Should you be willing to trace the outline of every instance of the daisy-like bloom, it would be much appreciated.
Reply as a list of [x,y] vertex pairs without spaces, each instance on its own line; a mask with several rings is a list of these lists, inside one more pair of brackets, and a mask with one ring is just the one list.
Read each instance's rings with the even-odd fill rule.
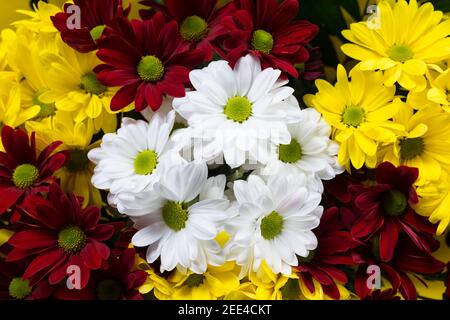
[[314,109],[309,108],[301,111],[299,122],[287,126],[291,136],[291,141],[287,144],[282,144],[278,146],[278,151],[263,169],[264,174],[281,175],[291,175],[297,173],[308,175],[312,174],[319,179],[329,180],[335,177],[335,175],[343,172],[343,169],[338,165],[337,161],[338,145],[334,141],[330,140],[331,129],[329,125],[322,119],[320,114]]
[[365,164],[368,168],[374,168],[377,163],[377,150],[380,143],[394,142],[396,138],[396,130],[403,130],[403,126],[389,120],[399,111],[401,99],[394,99],[395,93],[395,86],[387,87],[383,85],[382,73],[378,72],[364,72],[357,68],[352,70],[350,82],[347,78],[347,74],[343,66],[339,65],[337,71],[337,83],[333,86],[329,83],[320,79],[315,82],[319,92],[315,95],[308,94],[304,96],[304,101],[308,106],[316,108],[323,116],[325,120],[333,128],[333,139],[339,143],[338,162],[348,170],[352,164],[354,168],[359,169]]
[[409,92],[407,102],[415,109],[421,109],[425,107],[432,106],[438,106],[442,108],[447,112],[450,112],[450,69],[449,69],[435,77],[430,79],[430,84],[431,88],[428,88],[420,92]]
[[[363,70],[383,70],[383,82],[389,87],[397,82],[407,90],[418,91],[424,90],[427,84],[425,76],[427,69],[438,69],[437,63],[450,57],[450,20],[443,20],[443,13],[439,11],[434,11],[432,3],[428,3],[418,6],[417,0],[412,0],[408,2],[404,0],[399,0],[393,6],[387,1],[383,0],[378,3],[378,11],[379,27],[373,28],[367,22],[352,23],[349,30],[342,31],[343,36],[352,43],[342,45],[341,50],[350,57],[360,61],[359,67]],[[417,21],[422,21],[421,26],[417,28]]]
[[318,240],[318,247],[305,258],[300,258],[299,264],[295,269],[300,280],[310,293],[314,294],[316,290],[314,280],[318,282],[324,294],[333,299],[342,299],[340,286],[348,282],[348,278],[345,272],[340,269],[341,266],[351,266],[355,264],[352,257],[352,249],[357,246],[356,240],[354,241],[350,232],[345,230],[345,226],[340,216],[344,213],[336,207],[331,207],[325,211],[321,218],[319,227],[313,230]]
[[[64,6],[64,12],[60,12],[50,18],[55,26],[60,32],[62,40],[73,48],[83,53],[86,53],[97,49],[96,41],[101,37],[106,26],[110,25],[111,21],[118,17],[127,17],[130,11],[131,6],[125,9],[123,7],[122,0],[92,0],[88,1],[78,0],[74,0],[73,3],[66,3]],[[77,5],[80,11],[80,28],[70,28],[71,19],[74,12],[67,11],[71,5]]]
[[58,287],[53,294],[56,299],[67,300],[144,300],[138,289],[146,280],[148,274],[142,270],[135,270],[135,257],[136,253],[133,248],[129,248],[122,251],[116,252],[112,251],[108,261],[107,269],[103,270],[101,269],[92,273],[89,282],[86,287],[80,290],[70,290],[65,283]]
[[389,261],[393,258],[399,236],[401,233],[409,237],[418,248],[429,253],[431,249],[428,245],[428,239],[434,236],[436,227],[414,211],[411,206],[418,203],[418,199],[414,184],[418,176],[418,169],[402,166],[397,168],[387,161],[378,166],[375,172],[375,181],[368,186],[360,185],[353,185],[348,188],[354,199],[354,204],[361,216],[356,220],[351,229],[352,236],[363,241],[376,237],[379,242],[379,256],[382,261]]
[[240,284],[238,274],[239,276],[239,270],[233,262],[227,262],[221,266],[208,266],[207,271],[203,274],[197,274],[190,272],[185,274],[177,270],[169,276],[168,280],[174,284],[174,291],[172,297],[175,300],[215,300],[228,294],[238,288]]
[[[159,112],[154,115],[149,123],[142,120],[136,120],[129,118],[123,118],[121,128],[115,133],[104,135],[100,147],[89,151],[88,158],[96,164],[91,183],[98,189],[108,190],[114,195],[124,191],[129,191],[136,195],[147,189],[151,191],[154,185],[159,179],[166,166],[170,165],[178,159],[172,150],[169,136],[173,127],[175,112],[172,111],[166,115]],[[143,193],[142,197],[149,197]]]
[[51,183],[55,180],[53,173],[65,164],[67,156],[64,152],[53,153],[62,142],[55,142],[47,146],[43,151],[38,154],[36,152],[36,142],[34,132],[29,139],[27,132],[22,129],[15,130],[8,126],[4,126],[1,131],[1,137],[5,152],[0,152],[0,192],[2,195],[0,198],[0,214],[18,205],[19,205],[31,195],[43,192],[47,192]]
[[241,277],[252,271],[256,272],[264,261],[274,273],[282,273],[289,276],[292,272],[291,267],[299,265],[297,256],[306,258],[317,246],[317,238],[311,230],[318,226],[323,209],[319,204],[321,200],[320,194],[306,189],[306,180],[304,176],[286,177],[271,176],[266,184],[259,176],[250,175],[247,181],[239,180],[234,182],[233,190],[237,201],[229,210],[230,217],[227,222],[226,229],[232,238],[227,246],[227,259],[236,261],[238,265],[242,266]]
[[435,223],[439,223],[436,232],[439,235],[443,234],[450,224],[450,176],[446,171],[442,171],[441,177],[437,180],[417,187],[417,193],[419,197],[419,203],[414,206],[414,209],[420,214],[429,218],[430,222]]
[[200,49],[190,49],[190,44],[182,39],[179,33],[176,21],[166,22],[162,13],[156,13],[151,19],[143,21],[135,20],[131,22],[124,18],[118,17],[110,29],[106,29],[103,37],[97,41],[99,49],[97,55],[105,64],[98,66],[95,70],[98,74],[98,78],[105,86],[121,86],[120,90],[116,93],[111,102],[111,109],[116,111],[124,108],[134,101],[136,110],[141,111],[149,105],[154,111],[158,110],[162,103],[164,95],[175,97],[183,97],[185,93],[185,87],[189,82],[189,70],[203,61],[204,55]]
[[23,279],[22,276],[25,270],[26,266],[26,262],[22,261],[14,263],[7,263],[4,259],[0,259],[0,300],[29,300],[34,298],[33,293],[33,288],[30,284],[30,281],[27,279]]
[[92,185],[91,180],[95,167],[94,163],[90,162],[87,156],[89,151],[98,146],[99,141],[91,144],[94,134],[94,125],[92,120],[87,119],[83,122],[74,122],[72,113],[60,111],[56,111],[53,117],[44,119],[40,121],[27,121],[26,126],[27,131],[37,133],[37,145],[39,149],[55,141],[61,141],[62,143],[58,150],[64,150],[68,155],[68,159],[64,166],[55,172],[55,176],[60,179],[60,184],[63,190],[68,193],[74,193],[83,198],[83,208],[89,204],[102,205],[102,201],[100,191]]
[[27,219],[24,218],[21,229],[8,240],[13,249],[7,256],[7,261],[17,261],[27,258],[32,259],[24,274],[22,279],[30,279],[31,285],[42,279],[48,279],[50,284],[56,284],[62,281],[67,275],[67,267],[71,265],[80,267],[80,282],[81,288],[85,287],[89,280],[91,270],[102,268],[110,255],[110,248],[102,242],[113,236],[114,229],[113,225],[98,224],[100,216],[100,208],[92,206],[82,210],[80,199],[73,195],[66,195],[55,182],[49,189],[48,199],[32,195],[28,196],[23,208]]
[[141,10],[140,15],[145,19],[150,17],[158,11],[163,13],[168,19],[177,21],[181,37],[186,41],[191,43],[193,48],[197,48],[205,52],[205,60],[210,61],[214,52],[212,41],[218,37],[224,35],[227,31],[222,24],[222,19],[234,12],[234,7],[232,3],[224,4],[220,4],[218,0],[192,0],[188,2],[184,1],[171,0],[165,1],[165,4],[161,4],[159,1],[147,0],[140,3],[151,8],[148,10]]
[[224,29],[229,30],[229,37],[219,37],[218,42],[218,53],[234,65],[239,58],[249,53],[253,54],[260,59],[263,68],[272,67],[283,71],[295,77],[299,74],[295,66],[297,64],[301,64],[308,60],[309,56],[306,46],[318,34],[318,26],[304,20],[295,21],[298,11],[299,2],[295,0],[285,0],[279,3],[275,0],[262,0],[258,1],[246,0],[234,0],[236,11],[233,15],[222,18]]
[[186,97],[174,99],[173,106],[178,113],[186,119],[195,136],[194,151],[195,160],[199,158],[208,161],[223,156],[227,164],[233,167],[237,167],[245,163],[246,159],[250,159],[263,163],[268,161],[272,148],[280,144],[290,144],[291,138],[287,124],[297,122],[300,117],[300,109],[297,101],[292,94],[294,90],[286,85],[287,81],[279,81],[281,71],[270,68],[262,70],[260,63],[254,56],[248,55],[239,60],[233,70],[226,61],[211,62],[208,67],[190,72],[190,78],[195,90],[186,92]]
[[157,199],[135,199],[134,207],[141,206],[141,211],[134,208],[132,218],[135,222],[135,226],[139,231],[133,236],[132,243],[138,247],[148,246],[146,258],[149,263],[153,263],[160,257],[160,272],[172,270],[176,267],[184,273],[188,269],[197,274],[205,273],[208,265],[219,266],[226,262],[221,248],[214,238],[221,231],[223,222],[227,217],[226,212],[230,202],[224,198],[225,176],[214,177],[207,179],[208,170],[206,163],[190,163],[173,166],[167,169],[155,187],[155,191],[158,195]]
[[417,184],[422,185],[430,181],[436,181],[441,175],[443,171],[449,172],[450,168],[450,140],[448,139],[450,132],[450,114],[443,112],[441,108],[437,106],[432,106],[422,109],[415,113],[409,105],[402,103],[400,111],[394,118],[395,122],[405,127],[405,133],[399,135],[394,143],[392,143],[380,150],[380,155],[384,161],[388,161],[394,165],[405,165],[411,167],[419,168],[419,177]]
[[[377,241],[370,244],[359,254],[354,254],[355,261],[360,264],[356,273],[355,280],[355,292],[362,300],[371,293],[371,289],[367,285],[367,281],[370,274],[366,273],[369,265],[376,265],[380,267],[381,271],[381,275],[384,279],[388,280],[394,290],[398,290],[405,299],[412,300],[417,299],[417,292],[412,280],[419,275],[427,275],[439,273],[443,271],[445,264],[435,258],[429,253],[419,250],[409,237],[401,235],[393,259],[388,262],[384,262],[378,259],[378,254]],[[432,252],[437,251],[440,242],[432,238],[428,241]],[[375,250],[370,250],[370,246]]]
[[[80,122],[89,119],[94,120],[95,130],[98,131],[101,129],[105,132],[113,132],[116,128],[116,117],[110,108],[110,104],[113,97],[117,92],[117,88],[108,87],[98,82],[96,74],[92,71],[100,62],[95,53],[82,54],[75,51],[60,40],[57,42],[58,52],[42,52],[41,56],[47,69],[45,73],[47,78],[48,89],[39,95],[39,101],[48,105],[54,104],[57,110],[73,113],[72,114],[73,121]],[[134,106],[127,106],[124,111],[130,111]]]

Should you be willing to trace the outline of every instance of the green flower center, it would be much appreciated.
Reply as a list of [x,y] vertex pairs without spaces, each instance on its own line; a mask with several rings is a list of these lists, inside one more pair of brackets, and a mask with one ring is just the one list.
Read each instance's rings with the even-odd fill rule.
[[141,79],[146,82],[155,82],[161,80],[164,74],[165,70],[163,64],[160,59],[153,55],[149,55],[142,58],[137,67],[137,71]]
[[405,45],[393,45],[388,51],[389,58],[390,58],[395,61],[402,62],[402,63],[413,58],[414,55],[412,50],[409,46]]
[[94,42],[100,38],[101,37],[106,26],[104,25],[98,25],[90,30],[90,32],[91,36],[94,41]]
[[85,246],[87,242],[87,238],[84,232],[78,226],[70,225],[59,231],[58,236],[58,246],[68,253],[76,253],[80,251]]
[[252,105],[247,97],[236,96],[229,99],[224,109],[224,113],[228,119],[241,123],[247,120],[251,116],[252,112]]
[[87,156],[87,152],[85,150],[73,149],[75,150],[71,150],[69,154],[69,158],[65,166],[69,171],[75,172],[79,172],[87,170],[90,163],[90,161]]
[[147,175],[151,174],[156,167],[158,163],[158,155],[155,151],[151,150],[147,150],[140,152],[137,156],[134,161],[134,165],[135,173],[139,175]]
[[358,106],[352,105],[346,107],[342,115],[342,121],[345,125],[354,127],[358,127],[364,120],[365,116],[364,110],[360,107]]
[[17,166],[13,173],[12,180],[15,186],[21,189],[25,189],[31,187],[38,178],[39,176],[39,172],[38,168],[33,165],[29,164],[24,164]]
[[10,282],[9,287],[9,294],[12,298],[16,299],[20,299],[20,300],[25,298],[31,294],[32,289],[29,284],[29,280],[28,279],[24,280],[20,277],[16,277]]
[[315,250],[311,250],[311,252],[310,250],[307,257],[296,256],[300,264],[310,263],[313,260],[315,256]]
[[119,282],[113,279],[106,279],[101,281],[100,281],[97,286],[97,297],[101,300],[118,300],[121,298],[122,292],[122,288]]
[[401,140],[400,143],[400,156],[402,160],[410,160],[420,155],[424,152],[425,146],[424,141],[422,137],[418,137],[414,138],[406,138]]
[[35,117],[34,119],[37,120],[42,119],[55,115],[56,111],[56,107],[54,103],[50,103],[48,104],[43,102],[39,100],[39,95],[36,95],[33,99],[32,101],[33,105],[36,105],[40,107],[40,111],[39,112]]
[[299,283],[298,279],[296,279],[290,278],[286,283],[280,290],[282,294],[283,299],[288,300],[295,300],[299,298],[300,290]]
[[254,50],[260,51],[266,54],[269,54],[273,48],[274,42],[273,36],[268,32],[262,29],[254,31],[251,42],[252,46]]
[[194,15],[186,18],[182,23],[180,29],[180,33],[182,37],[186,40],[191,42],[195,42],[200,40],[205,37],[208,31],[208,25],[206,21],[202,18],[198,16]]
[[293,138],[289,144],[281,145],[279,147],[279,160],[285,163],[295,163],[302,158],[302,150],[301,146],[296,139]]
[[283,217],[276,212],[277,211],[272,211],[272,212],[261,220],[261,224],[260,228],[261,230],[261,234],[264,239],[269,240],[273,239],[279,235],[282,231],[283,227]]
[[107,90],[107,87],[101,84],[97,79],[97,78],[96,74],[92,73],[87,73],[81,77],[80,84],[81,89],[86,91],[88,93],[96,95],[99,95],[103,93]]
[[186,222],[188,219],[188,212],[184,205],[181,203],[170,201],[163,206],[162,212],[162,216],[164,221],[168,227],[175,231],[179,231],[185,228]]
[[390,190],[384,193],[382,197],[382,204],[384,209],[386,213],[392,216],[399,216],[404,213],[405,209],[406,209],[408,204],[407,200],[405,196],[401,191],[397,190],[393,189],[395,190]]
[[192,274],[185,280],[184,284],[185,284],[189,287],[197,287],[203,283],[205,277],[201,274]]

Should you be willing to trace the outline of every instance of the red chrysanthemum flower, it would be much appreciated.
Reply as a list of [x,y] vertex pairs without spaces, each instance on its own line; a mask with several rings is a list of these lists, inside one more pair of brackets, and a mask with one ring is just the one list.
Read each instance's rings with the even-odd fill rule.
[[111,29],[107,29],[103,37],[98,40],[99,49],[97,56],[106,63],[98,66],[94,69],[98,74],[98,78],[104,85],[121,87],[111,101],[111,109],[117,111],[127,106],[134,101],[137,111],[141,111],[149,106],[154,110],[158,110],[162,103],[164,94],[174,97],[183,97],[185,93],[185,85],[189,84],[189,71],[203,60],[204,54],[199,49],[190,49],[190,44],[180,37],[176,21],[166,22],[162,13],[156,13],[151,19],[142,21],[138,20],[129,21],[124,18],[117,18]]
[[334,299],[339,299],[340,295],[336,282],[347,283],[348,279],[346,273],[341,270],[340,266],[347,265],[347,266],[355,264],[352,257],[352,249],[359,245],[353,239],[349,231],[345,231],[345,227],[340,216],[342,214],[337,207],[332,207],[325,211],[322,216],[320,225],[314,232],[318,240],[318,246],[308,257],[299,259],[299,265],[295,268],[299,277],[301,278],[312,294],[315,290],[313,279],[320,283],[325,294]]
[[222,23],[225,29],[229,31],[229,36],[219,38],[214,43],[219,54],[233,65],[241,57],[249,53],[253,54],[260,58],[263,68],[272,67],[283,71],[298,78],[297,64],[302,64],[308,60],[309,56],[306,46],[318,34],[318,26],[304,20],[294,21],[298,11],[299,5],[297,0],[285,0],[280,3],[275,0],[235,0],[234,4],[237,10],[232,16],[225,17]]
[[153,0],[141,1],[141,3],[152,8],[149,10],[141,10],[140,14],[143,19],[147,19],[154,15],[157,11],[161,12],[170,20],[176,20],[178,24],[181,37],[192,44],[191,48],[197,48],[201,50],[205,53],[205,60],[210,61],[213,55],[213,48],[211,41],[222,35],[226,32],[221,23],[223,18],[233,13],[234,9],[233,2],[220,7],[217,0],[192,0],[188,1],[170,0],[165,0],[165,5]]
[[66,286],[62,285],[57,288],[53,295],[56,299],[67,300],[142,300],[143,298],[138,289],[145,281],[147,277],[147,272],[140,270],[135,270],[135,258],[136,252],[133,248],[129,248],[122,251],[112,252],[108,261],[108,265],[107,269],[94,272],[87,286],[81,290],[69,290]]
[[[96,41],[101,37],[106,26],[110,25],[112,20],[119,16],[124,17],[128,16],[131,7],[124,9],[122,4],[122,0],[74,0],[74,4],[66,3],[64,6],[64,11],[55,15],[51,19],[55,27],[60,31],[63,41],[73,48],[80,52],[85,53],[96,50],[97,46]],[[69,7],[75,4],[80,10],[80,28],[71,28],[70,24],[74,22],[73,17],[74,12],[69,12]]]
[[[402,234],[398,241],[393,259],[388,262],[384,262],[378,259],[378,248],[376,248],[376,242],[372,243],[373,248],[366,247],[362,253],[358,254],[354,254],[354,259],[360,264],[355,277],[355,293],[362,299],[368,296],[372,290],[367,284],[368,279],[371,274],[368,274],[368,265],[375,265],[379,267],[381,272],[381,276],[385,277],[391,284],[393,289],[400,292],[405,299],[412,300],[417,299],[417,291],[410,277],[415,276],[414,274],[421,274],[425,275],[439,273],[443,271],[445,264],[435,258],[429,253],[417,248],[415,244],[408,236]],[[439,247],[439,241],[432,239],[428,239],[428,246],[432,252],[436,251]]]
[[30,279],[30,285],[48,277],[49,284],[57,284],[67,276],[68,266],[75,266],[79,268],[80,283],[82,288],[89,282],[90,270],[100,269],[108,259],[111,250],[103,242],[111,237],[114,232],[114,226],[105,224],[98,224],[100,216],[99,208],[92,206],[82,209],[82,200],[74,195],[66,195],[57,183],[53,183],[50,188],[47,199],[36,196],[28,196],[23,206],[24,214],[24,219],[20,221],[22,227],[8,240],[13,249],[7,256],[7,261],[16,261],[29,258],[31,262],[26,269],[23,278]]
[[35,134],[32,133],[30,139],[25,131],[21,129],[15,130],[8,126],[3,126],[1,133],[1,137],[4,148],[6,152],[0,152],[0,214],[21,204],[23,200],[30,195],[49,191],[49,185],[56,179],[51,175],[65,164],[67,157],[66,152],[53,153],[62,142],[55,142],[51,144],[38,155],[36,153]]
[[397,168],[390,163],[384,162],[377,167],[375,180],[372,184],[364,185],[353,185],[348,188],[354,198],[353,202],[360,215],[359,219],[355,222],[351,229],[352,235],[356,238],[366,241],[375,236],[379,242],[379,256],[382,261],[388,261],[392,259],[400,233],[407,234],[419,249],[431,252],[426,240],[433,237],[437,228],[425,218],[417,214],[410,206],[419,202],[415,189],[413,185],[418,176],[418,169],[402,166]]

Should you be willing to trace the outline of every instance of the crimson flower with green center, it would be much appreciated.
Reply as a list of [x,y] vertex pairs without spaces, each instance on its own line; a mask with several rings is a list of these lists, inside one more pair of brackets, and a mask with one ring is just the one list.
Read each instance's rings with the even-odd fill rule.
[[82,199],[72,195],[66,195],[57,183],[53,183],[50,188],[47,199],[33,195],[28,196],[23,206],[24,216],[20,230],[9,239],[9,244],[14,248],[7,256],[6,261],[17,261],[30,258],[30,262],[23,276],[23,280],[30,279],[30,286],[43,279],[47,279],[50,284],[60,283],[68,274],[68,266],[78,267],[80,272],[80,282],[81,288],[85,287],[89,280],[91,271],[103,268],[110,254],[110,248],[102,242],[109,239],[114,234],[114,226],[107,224],[98,224],[100,216],[100,209],[92,205],[82,210]]

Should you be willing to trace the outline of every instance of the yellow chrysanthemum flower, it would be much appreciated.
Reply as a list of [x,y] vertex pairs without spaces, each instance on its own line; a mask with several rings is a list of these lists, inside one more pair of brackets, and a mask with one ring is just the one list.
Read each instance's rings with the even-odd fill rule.
[[409,92],[407,102],[415,109],[421,109],[430,106],[438,106],[442,108],[447,112],[450,112],[450,69],[447,69],[444,73],[439,73],[437,77],[430,79],[430,87],[420,92]]
[[398,0],[393,7],[387,1],[381,0],[378,4],[378,26],[369,25],[366,21],[352,24],[349,29],[342,32],[343,36],[352,43],[344,44],[341,48],[344,53],[352,58],[361,61],[359,65],[362,70],[384,70],[384,82],[387,86],[391,86],[397,82],[403,87],[409,90],[418,91],[424,90],[427,84],[425,76],[427,69],[438,69],[437,63],[450,57],[450,20],[443,20],[443,12],[435,11],[432,4],[427,2],[419,7],[416,0],[410,0],[408,4],[405,0]]
[[67,192],[76,194],[84,198],[83,206],[90,204],[102,205],[102,201],[100,193],[91,183],[91,179],[95,165],[88,160],[87,154],[90,150],[96,147],[98,143],[90,144],[94,134],[94,126],[91,120],[76,123],[73,121],[72,114],[61,111],[57,111],[54,117],[45,119],[40,122],[34,121],[27,121],[26,126],[27,132],[36,132],[38,147],[45,146],[55,141],[62,141],[63,143],[59,150],[69,150],[70,156],[66,165],[54,174],[61,179],[61,187]]
[[413,114],[413,108],[403,102],[400,110],[394,118],[395,122],[404,125],[405,129],[405,133],[399,136],[397,140],[392,144],[385,147],[380,152],[380,156],[384,161],[388,161],[396,166],[401,165],[419,168],[419,177],[417,181],[417,185],[422,185],[430,181],[438,180],[444,170],[450,171],[450,115],[442,111],[440,107],[427,107]]
[[173,285],[170,283],[163,277],[156,272],[154,270],[146,261],[137,255],[136,256],[136,267],[141,270],[145,271],[148,275],[146,280],[144,284],[138,289],[141,294],[148,294],[152,293],[155,298],[159,300],[170,300],[173,293]]
[[325,120],[333,129],[333,137],[340,145],[338,156],[338,162],[349,170],[351,164],[357,169],[361,168],[365,163],[368,168],[374,168],[377,163],[377,151],[379,143],[387,143],[396,141],[396,131],[402,131],[404,127],[389,120],[399,111],[400,99],[394,99],[395,93],[395,87],[384,87],[383,82],[383,75],[379,72],[364,72],[357,68],[353,69],[351,73],[351,81],[347,79],[347,74],[343,66],[339,65],[337,69],[337,82],[334,87],[329,83],[320,79],[315,81],[319,92],[314,95],[305,95],[304,100],[308,106],[316,108],[323,116]]
[[16,21],[11,24],[17,28],[24,28],[34,33],[38,33],[43,35],[49,38],[54,37],[58,34],[58,30],[54,26],[50,18],[63,10],[61,8],[53,4],[49,4],[42,1],[39,1],[34,11],[32,10],[17,10],[17,12],[26,16],[26,19]]
[[448,227],[450,223],[450,176],[447,171],[443,171],[439,179],[417,188],[417,192],[420,199],[415,209],[420,214],[429,217],[429,220],[433,223],[439,223],[437,230],[437,234],[442,234]]
[[117,88],[106,87],[97,80],[96,75],[93,70],[100,62],[94,52],[83,54],[77,52],[58,39],[59,54],[48,52],[42,54],[45,64],[48,68],[47,72],[49,89],[41,94],[39,98],[45,103],[55,103],[56,109],[73,113],[73,119],[77,122],[81,122],[87,119],[94,119],[95,130],[103,129],[104,132],[113,132],[116,128],[116,116],[110,109],[110,103],[112,98],[116,92]]
[[173,283],[174,291],[171,299],[180,300],[214,300],[222,297],[237,289],[240,284],[238,274],[239,276],[239,269],[234,262],[228,262],[220,266],[208,266],[207,271],[203,274],[197,274],[190,272],[184,274],[177,270],[172,273],[168,278],[169,282]]

